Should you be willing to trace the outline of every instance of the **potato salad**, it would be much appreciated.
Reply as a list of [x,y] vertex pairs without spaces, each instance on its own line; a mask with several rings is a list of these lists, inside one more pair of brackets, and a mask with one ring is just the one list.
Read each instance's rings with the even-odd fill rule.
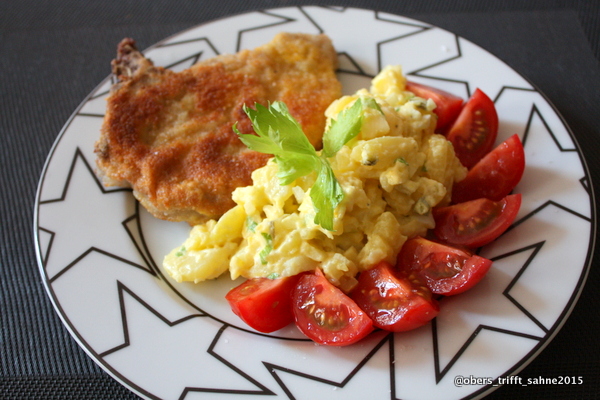
[[[175,281],[201,282],[229,272],[231,278],[284,277],[319,268],[330,282],[347,292],[356,285],[356,275],[384,261],[393,265],[406,239],[423,235],[435,226],[431,208],[449,204],[454,183],[463,179],[467,172],[455,154],[452,144],[443,136],[434,133],[437,117],[434,113],[435,103],[406,90],[406,79],[398,65],[384,68],[372,81],[371,87],[334,101],[326,111],[329,128],[349,114],[351,109],[359,123],[355,133],[332,151],[325,153],[317,152],[319,163],[326,163],[325,172],[309,171],[305,174],[288,174],[287,184],[282,184],[283,155],[271,159],[267,165],[254,171],[252,175],[253,185],[236,189],[232,196],[236,205],[220,218],[193,227],[188,238],[164,258],[164,268]],[[324,206],[315,199],[328,198],[332,193],[336,200],[325,204],[332,204],[330,225],[319,223],[319,212]]]

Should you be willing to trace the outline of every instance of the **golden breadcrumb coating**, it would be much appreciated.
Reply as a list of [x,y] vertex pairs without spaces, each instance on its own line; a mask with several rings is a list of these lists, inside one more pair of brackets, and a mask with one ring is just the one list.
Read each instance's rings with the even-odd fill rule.
[[330,103],[341,96],[341,85],[336,77],[337,57],[329,37],[322,35],[280,33],[269,43],[253,50],[244,50],[232,55],[223,55],[201,62],[182,72],[175,72],[155,66],[138,51],[133,40],[125,39],[119,44],[117,57],[111,65],[118,81],[111,90],[100,138],[95,147],[98,171],[105,184],[131,187],[135,196],[145,208],[158,218],[195,224],[220,216],[234,205],[230,195],[235,188],[252,184],[250,173],[267,162],[267,155],[248,150],[231,128],[236,122],[241,133],[253,133],[250,122],[242,108],[244,104],[253,107],[255,103],[284,102],[314,145],[319,148],[326,120],[324,112]]

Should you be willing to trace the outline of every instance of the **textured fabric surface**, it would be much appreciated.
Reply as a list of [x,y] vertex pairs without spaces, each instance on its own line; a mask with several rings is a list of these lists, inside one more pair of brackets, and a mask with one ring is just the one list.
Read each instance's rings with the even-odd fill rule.
[[[62,323],[46,294],[35,257],[33,233],[33,207],[37,185],[46,158],[60,130],[80,102],[109,74],[116,43],[125,36],[135,37],[142,49],[168,36],[200,23],[248,10],[307,4],[324,4],[371,8],[419,19],[449,30],[483,47],[506,62],[540,89],[556,107],[571,128],[587,160],[596,192],[600,189],[600,132],[597,107],[600,101],[600,1],[516,0],[485,2],[478,0],[449,1],[423,0],[418,2],[396,1],[296,1],[222,0],[215,2],[157,0],[152,2],[128,0],[95,2],[74,0],[22,0],[0,2],[0,187],[2,191],[0,210],[1,253],[0,258],[0,399],[133,399],[137,397],[103,371],[78,346]],[[591,399],[600,397],[600,344],[598,340],[600,323],[596,309],[599,303],[600,266],[596,252],[586,286],[573,312],[555,338],[538,357],[519,374],[523,377],[583,376],[583,385],[504,386],[490,395],[488,399]]]

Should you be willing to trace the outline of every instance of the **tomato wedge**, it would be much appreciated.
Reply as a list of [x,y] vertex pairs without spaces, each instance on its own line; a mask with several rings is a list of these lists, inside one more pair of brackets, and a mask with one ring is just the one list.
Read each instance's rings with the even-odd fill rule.
[[396,275],[389,263],[381,262],[374,267],[360,274],[357,285],[350,295],[362,310],[372,319],[375,326],[388,331],[398,332],[411,330],[419,327],[427,323],[439,313],[439,306],[436,300],[432,298],[432,292],[416,279],[410,280],[406,277]]
[[436,129],[442,129],[450,125],[457,117],[462,109],[463,99],[445,91],[415,82],[407,81],[405,88],[419,97],[433,100],[436,105],[434,112],[438,117]]
[[352,299],[326,279],[321,270],[317,269],[314,274],[304,274],[292,294],[292,309],[297,327],[309,338],[318,343],[327,345],[340,346],[352,344],[360,340],[373,331],[373,324],[371,320],[358,306]]
[[397,267],[408,275],[413,274],[420,280],[424,282],[433,293],[443,295],[454,295],[462,293],[471,288],[483,278],[492,265],[492,261],[471,253],[466,250],[431,241],[422,237],[415,237],[407,241],[403,246],[398,256],[398,263]]
[[498,146],[481,160],[468,172],[466,177],[461,181],[456,183],[452,190],[452,203],[460,203],[480,198],[487,198],[494,201],[499,201],[511,192],[521,179],[523,175],[525,167],[525,156],[523,146],[518,135],[515,134]]
[[457,156],[463,165],[469,169],[473,166],[493,148],[496,139],[499,125],[497,112],[493,102],[486,94],[479,89],[476,90],[463,107],[456,120],[447,133],[447,139],[453,143],[454,149]]
[[483,246],[493,241],[508,229],[516,217],[521,205],[521,194],[509,195],[497,202],[483,198],[453,205],[433,209],[433,216],[435,220],[434,234],[441,240],[448,243],[470,247],[478,247]]
[[233,312],[241,318],[244,322],[257,331],[267,333],[281,329],[294,321],[291,305],[291,294],[301,276],[296,276],[286,277],[274,279],[264,278],[256,278],[247,280],[227,293],[226,298]]

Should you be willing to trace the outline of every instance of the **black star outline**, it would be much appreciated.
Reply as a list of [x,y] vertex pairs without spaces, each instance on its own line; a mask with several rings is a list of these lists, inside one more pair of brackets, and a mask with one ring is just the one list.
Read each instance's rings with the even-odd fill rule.
[[78,113],[77,116],[92,117],[104,118],[104,114],[86,113]]
[[[380,70],[384,67],[382,59],[382,49],[386,44],[404,39],[410,37],[421,34],[435,28],[431,26],[410,23],[390,20],[379,17],[380,13],[378,11],[376,14],[376,20],[380,20],[388,22],[394,22],[403,25],[408,26],[412,26],[419,29],[413,32],[395,37],[376,43],[377,49],[377,70]],[[449,61],[457,57],[450,57],[449,59],[437,62],[436,65]],[[411,75],[411,72],[406,73]]]
[[283,25],[288,23],[298,21],[292,18],[277,14],[277,9],[273,10],[257,10],[258,13],[273,17],[280,20],[271,23],[243,29],[238,31],[238,37],[236,45],[236,52],[242,50],[242,38],[245,33],[263,29],[270,28],[276,26]]
[[[440,365],[437,325],[435,318],[432,322],[435,374],[436,382],[439,383],[468,348],[482,330],[486,330],[539,341],[524,358],[503,375],[507,375],[512,373],[522,366],[524,362],[537,352],[540,347],[546,345],[566,315],[568,310],[576,299],[578,290],[573,293],[563,311],[552,327],[546,327],[524,306],[509,293],[543,247],[546,241],[542,241],[493,257],[492,261],[503,259],[519,253],[533,251],[517,273],[502,292],[504,296],[545,333],[545,336],[538,336],[488,325],[481,324],[477,327],[443,369]],[[592,225],[592,239],[593,241],[594,224],[592,219],[553,201],[549,200],[513,224],[508,230],[515,229],[519,225],[531,218],[543,210],[550,207],[556,207],[588,222]],[[589,268],[591,255],[589,250],[584,268],[577,284],[577,289],[582,287]],[[497,381],[473,393],[472,396],[482,393],[493,388]]]
[[[100,91],[99,89],[99,91],[93,94],[93,96],[90,96],[88,99],[84,104],[89,102],[90,101],[100,98],[109,94],[109,90],[104,90]],[[78,116],[91,117],[100,118],[104,118],[105,114],[82,112],[79,111],[75,114]]]
[[[120,281],[117,280],[122,327],[124,340],[123,343],[101,353],[96,353],[97,359],[101,361],[105,368],[132,387],[151,398],[156,398],[154,395],[132,382],[113,367],[104,359],[108,356],[130,346],[132,342],[130,337],[127,314],[127,308],[125,304],[125,295],[128,295],[150,312],[153,315],[169,327],[175,327],[184,322],[197,318],[204,318],[209,317],[205,314],[192,313],[178,319],[171,320],[166,317],[148,303],[139,295]],[[235,373],[242,377],[253,385],[257,387],[257,390],[239,390],[186,386],[182,391],[179,399],[184,399],[189,392],[200,392],[245,395],[272,395],[276,394],[267,388],[267,387],[214,352],[214,347],[223,332],[228,326],[223,325],[213,339],[206,352],[225,365]]]
[[[458,54],[449,58],[430,65],[425,66],[415,71],[408,72],[407,75],[415,76],[443,82],[450,82],[464,85],[468,97],[472,96],[473,91],[469,82],[464,80],[441,77],[424,73],[426,71],[437,66],[454,61],[455,60],[463,57],[460,41],[461,37],[454,34],[456,47]],[[493,100],[494,103],[496,103],[504,91],[509,89],[533,92],[540,92],[533,88],[516,87],[509,85],[503,85],[499,92]]]
[[278,374],[278,372],[282,372],[325,384],[331,386],[339,388],[344,388],[374,355],[387,343],[391,343],[393,335],[392,333],[387,333],[373,348],[348,374],[342,381],[335,381],[312,375],[279,365],[263,361],[262,363],[290,399],[295,399],[294,395],[283,381]]
[[[566,129],[573,144],[573,148],[564,148],[554,133],[551,127],[535,102],[532,103],[531,109],[525,127],[524,133],[521,139],[524,146],[526,144],[532,122],[535,116],[539,118],[548,133],[559,150],[561,152],[577,153],[584,169],[584,176],[578,180],[590,198],[592,212],[594,212],[593,191],[590,182],[590,174],[583,155],[572,132],[552,103],[546,98],[544,94],[535,89],[530,89],[507,86],[503,86],[498,95],[494,100],[496,103],[505,91],[512,90],[538,93],[554,111],[559,117],[563,125]],[[580,214],[580,216],[592,222],[592,220]]]
[[[439,342],[437,324],[436,318],[434,319],[431,326],[432,330],[434,363],[436,384],[440,382],[452,367],[456,363],[469,347],[482,330],[488,330],[515,336],[541,341],[542,337],[484,324],[479,324],[447,364],[442,368],[440,363]],[[544,242],[531,245],[503,254],[492,259],[492,261],[498,260],[516,254],[534,249],[532,253],[506,288],[501,293],[522,312],[546,333],[549,332],[547,328],[543,327],[539,321],[533,317],[532,313],[528,312],[525,307],[518,303],[518,301],[511,296],[509,292],[535,257]]]
[[344,73],[356,75],[370,78],[374,77],[370,74],[367,74],[364,70],[354,59],[349,53],[345,52],[338,52],[338,59],[346,59],[348,62],[355,69],[345,69],[340,66],[337,70],[338,73]]
[[[276,14],[277,9],[270,9],[266,10],[256,10],[255,12],[281,19],[281,20],[269,24],[259,25],[249,28],[242,29],[238,31],[238,38],[235,47],[236,51],[240,51],[243,33],[251,31],[273,27],[295,21],[294,19],[284,16]],[[155,49],[201,41],[205,41],[216,55],[220,55],[221,53],[208,37],[204,36],[200,37],[182,40],[180,41],[169,41],[173,38],[166,38],[145,49],[144,52]],[[197,63],[201,57],[201,52],[190,55],[184,59],[172,63],[164,68],[169,68],[196,57],[196,60],[193,64]],[[178,36],[202,27],[202,25],[198,25],[179,32],[177,35]]]
[[[167,285],[170,290],[181,299],[204,316],[206,316],[221,324],[225,327],[230,327],[253,335],[269,337],[275,339],[280,339],[292,341],[309,341],[309,339],[288,338],[275,336],[255,331],[246,327],[232,325],[215,315],[208,312],[194,302],[188,299],[165,275],[163,271],[151,255],[144,236],[142,224],[138,224],[139,229],[138,234],[140,242],[138,245],[148,254],[148,259],[150,267],[153,271],[153,274]],[[136,206],[139,207],[139,202],[136,201]]]
[[[211,50],[216,56],[220,54],[218,50],[209,38],[205,37],[199,37],[199,38],[177,41],[166,43],[161,43],[145,50],[144,49],[144,53],[152,49],[158,49],[177,46],[182,45],[193,43],[204,42]],[[193,52],[187,56],[176,60],[162,67],[166,69],[171,69],[186,62],[191,61],[190,65],[193,65],[199,62],[204,54],[206,50],[202,50],[197,52]]]
[[[87,101],[94,100],[106,95],[110,94],[110,90],[100,90],[98,89],[97,91],[92,93],[92,94],[88,99]],[[91,114],[94,116],[100,117],[104,118],[104,114]],[[84,115],[79,113],[78,113],[78,115]],[[101,85],[98,86],[102,86],[102,83]]]
[[[543,114],[540,110],[535,102],[533,102],[529,114],[526,124],[524,134],[522,140],[524,146],[527,141],[534,116],[538,116],[551,138],[560,152],[577,152],[577,149],[575,147],[571,148],[565,148],[560,142],[557,138]],[[534,89],[526,89],[507,86],[504,86],[498,94],[498,95],[494,101],[496,103],[503,93],[508,90],[524,91],[540,93]],[[570,135],[571,139],[573,139],[572,133]]]
[[[383,21],[383,22],[396,24],[402,26],[414,27],[416,30],[412,32],[395,36],[393,36],[375,43],[377,52],[377,70],[382,70],[381,47],[388,43],[404,39],[404,38],[419,34],[434,28],[430,25],[422,24],[417,21],[412,22],[402,21],[398,21],[383,17],[381,12],[377,11],[373,11],[373,19],[376,21]],[[353,66],[355,66],[359,75],[373,77],[373,76],[365,73],[364,71],[348,52],[341,52],[337,55],[342,55],[350,60]],[[317,8],[321,8],[342,13],[346,12],[348,10],[356,10],[355,8],[343,6],[342,7],[328,6],[317,6]],[[305,9],[305,7],[299,7],[301,10],[307,17],[318,29],[322,33],[326,31],[315,21]],[[356,71],[341,70],[341,72],[352,74],[356,74]],[[368,12],[372,10],[364,10]]]
[[223,324],[227,323],[207,313],[199,307],[192,301],[191,301],[176,288],[167,278],[152,256],[145,238],[143,227],[139,217],[140,203],[136,199],[135,203],[136,211],[135,218],[136,222],[137,236],[131,235],[133,241],[134,240],[136,245],[147,257],[148,264],[153,273],[153,275],[159,279],[167,285],[171,291],[190,306],[200,313],[199,315],[207,316]]
[[171,69],[175,67],[176,66],[186,63],[186,62],[191,60],[191,65],[193,65],[197,63],[201,58],[204,52],[202,51],[201,51],[179,61],[165,66],[166,69]]
[[[491,259],[493,261],[498,260],[512,256],[516,254],[533,250],[532,252],[524,264],[513,278],[509,284],[502,293],[507,298],[523,313],[539,327],[543,331],[547,334],[549,331],[539,320],[513,297],[510,293],[511,289],[515,286],[519,279],[544,245],[546,241],[542,241],[525,247],[509,252]],[[541,207],[545,209],[545,206]]]
[[446,78],[441,77],[433,75],[428,75],[423,72],[440,65],[451,62],[458,59],[463,57],[462,50],[459,39],[461,37],[455,34],[454,35],[454,40],[457,52],[457,54],[453,56],[449,56],[447,59],[439,61],[433,64],[422,67],[419,69],[412,71],[406,73],[407,76],[413,76],[431,79],[437,81],[458,83],[464,85],[466,89],[467,96],[471,96],[472,92],[468,81]]
[[[147,267],[121,257],[106,250],[91,246],[69,263],[62,268],[51,278],[46,275],[47,282],[52,283],[92,252],[96,252],[115,259],[133,267],[138,268],[155,276],[147,261],[149,261],[135,241],[127,225],[136,215],[134,214],[121,221],[121,226],[127,233],[142,258],[147,265]],[[61,202],[66,200],[70,186],[71,186],[73,173],[78,163],[82,164],[95,183],[102,195],[109,195],[120,192],[131,192],[131,190],[126,188],[110,189],[106,189],[99,180],[79,147],[77,147],[73,156],[61,195],[57,198],[38,202],[38,208],[46,204]],[[39,225],[39,220],[37,228],[50,235],[49,242],[44,254],[40,257],[43,263],[44,271],[47,264],[48,258],[52,250],[52,246],[57,233]]]

